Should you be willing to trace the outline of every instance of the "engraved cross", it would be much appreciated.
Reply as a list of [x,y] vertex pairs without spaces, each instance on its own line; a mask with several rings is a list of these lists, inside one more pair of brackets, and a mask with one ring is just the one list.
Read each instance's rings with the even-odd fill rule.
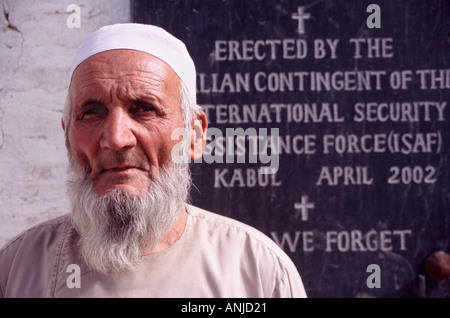
[[298,20],[298,28],[297,32],[300,34],[304,34],[305,32],[305,20],[310,18],[310,14],[304,12],[304,8],[303,6],[299,6],[297,12],[292,14],[292,19],[297,20]]
[[307,221],[308,219],[308,210],[310,209],[314,209],[314,203],[308,203],[308,197],[307,195],[303,195],[301,198],[301,202],[300,203],[296,203],[294,204],[294,208],[298,210],[301,210],[301,217],[302,221]]

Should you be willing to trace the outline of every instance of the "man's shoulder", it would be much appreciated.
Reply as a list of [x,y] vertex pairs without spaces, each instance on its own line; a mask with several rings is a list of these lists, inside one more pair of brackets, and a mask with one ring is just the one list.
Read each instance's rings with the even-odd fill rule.
[[208,222],[217,223],[229,226],[237,227],[247,231],[251,231],[251,232],[255,231],[260,232],[257,229],[240,221],[215,212],[209,211],[205,209],[195,206],[191,205],[187,205],[187,209],[189,214],[194,217],[198,219],[202,219]]
[[58,217],[53,218],[34,225],[23,231],[8,241],[0,250],[0,255],[5,251],[12,248],[20,246],[24,243],[29,244],[34,242],[41,244],[47,240],[55,238],[70,222],[70,218],[69,214],[65,214]]
[[59,263],[65,239],[70,228],[70,219],[68,215],[64,215],[59,217],[40,223],[29,228],[10,240],[0,251],[0,296],[7,297],[51,297],[51,291],[54,286],[56,274],[60,270]]
[[233,267],[231,259],[239,263],[239,270],[247,271],[248,277],[252,277],[257,276],[255,286],[264,286],[262,295],[266,297],[306,297],[306,295],[301,278],[295,265],[290,258],[274,241],[261,231],[251,226],[237,220],[212,212],[196,207],[188,205],[187,209],[196,230],[195,234],[197,238],[200,234],[204,240],[208,240],[207,246],[212,247],[208,251],[210,256],[215,251],[225,258],[231,269]]
[[235,219],[219,214],[215,212],[209,211],[199,207],[191,205],[187,205],[187,209],[189,214],[196,219],[212,224],[215,224],[227,227],[230,227],[238,229],[250,234],[259,237],[260,235],[264,239],[266,238],[265,234],[253,227],[249,225]]
[[191,205],[187,205],[187,209],[189,214],[198,221],[207,223],[224,232],[231,230],[240,235],[253,242],[257,245],[266,249],[283,263],[291,263],[291,259],[286,254],[274,241],[261,231],[249,225],[235,219]]

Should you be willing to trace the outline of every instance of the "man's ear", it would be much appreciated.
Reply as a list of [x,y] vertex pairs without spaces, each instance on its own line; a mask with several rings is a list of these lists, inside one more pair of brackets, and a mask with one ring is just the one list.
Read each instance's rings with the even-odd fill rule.
[[204,112],[200,112],[193,120],[191,124],[191,145],[190,143],[191,149],[190,158],[193,160],[201,158],[206,145],[207,131],[208,124],[206,115]]

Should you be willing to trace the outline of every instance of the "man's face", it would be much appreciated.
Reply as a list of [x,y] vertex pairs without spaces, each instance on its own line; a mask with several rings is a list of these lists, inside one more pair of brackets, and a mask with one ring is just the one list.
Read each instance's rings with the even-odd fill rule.
[[158,169],[166,165],[171,159],[171,149],[179,140],[171,140],[172,131],[183,126],[182,112],[180,106],[179,79],[174,71],[163,61],[146,53],[130,50],[113,50],[94,55],[79,65],[73,75],[69,91],[72,105],[71,120],[68,130],[68,140],[76,161],[83,170],[89,173],[96,193],[101,196],[111,189],[124,189],[133,196],[141,196],[150,188],[152,181],[158,177]]

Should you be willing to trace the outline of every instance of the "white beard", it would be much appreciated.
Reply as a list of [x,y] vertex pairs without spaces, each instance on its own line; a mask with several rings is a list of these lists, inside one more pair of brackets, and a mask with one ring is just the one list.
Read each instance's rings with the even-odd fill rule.
[[93,270],[103,273],[124,270],[136,270],[144,253],[157,245],[172,227],[179,216],[182,208],[187,199],[191,182],[190,173],[188,164],[176,164],[171,162],[159,170],[159,175],[152,183],[146,194],[141,197],[133,198],[124,190],[115,189],[102,196],[98,196],[93,189],[93,183],[90,179],[89,174],[81,171],[69,149],[69,161],[68,194],[71,201],[72,212],[71,217],[72,223],[78,235],[74,245],[87,265]]

